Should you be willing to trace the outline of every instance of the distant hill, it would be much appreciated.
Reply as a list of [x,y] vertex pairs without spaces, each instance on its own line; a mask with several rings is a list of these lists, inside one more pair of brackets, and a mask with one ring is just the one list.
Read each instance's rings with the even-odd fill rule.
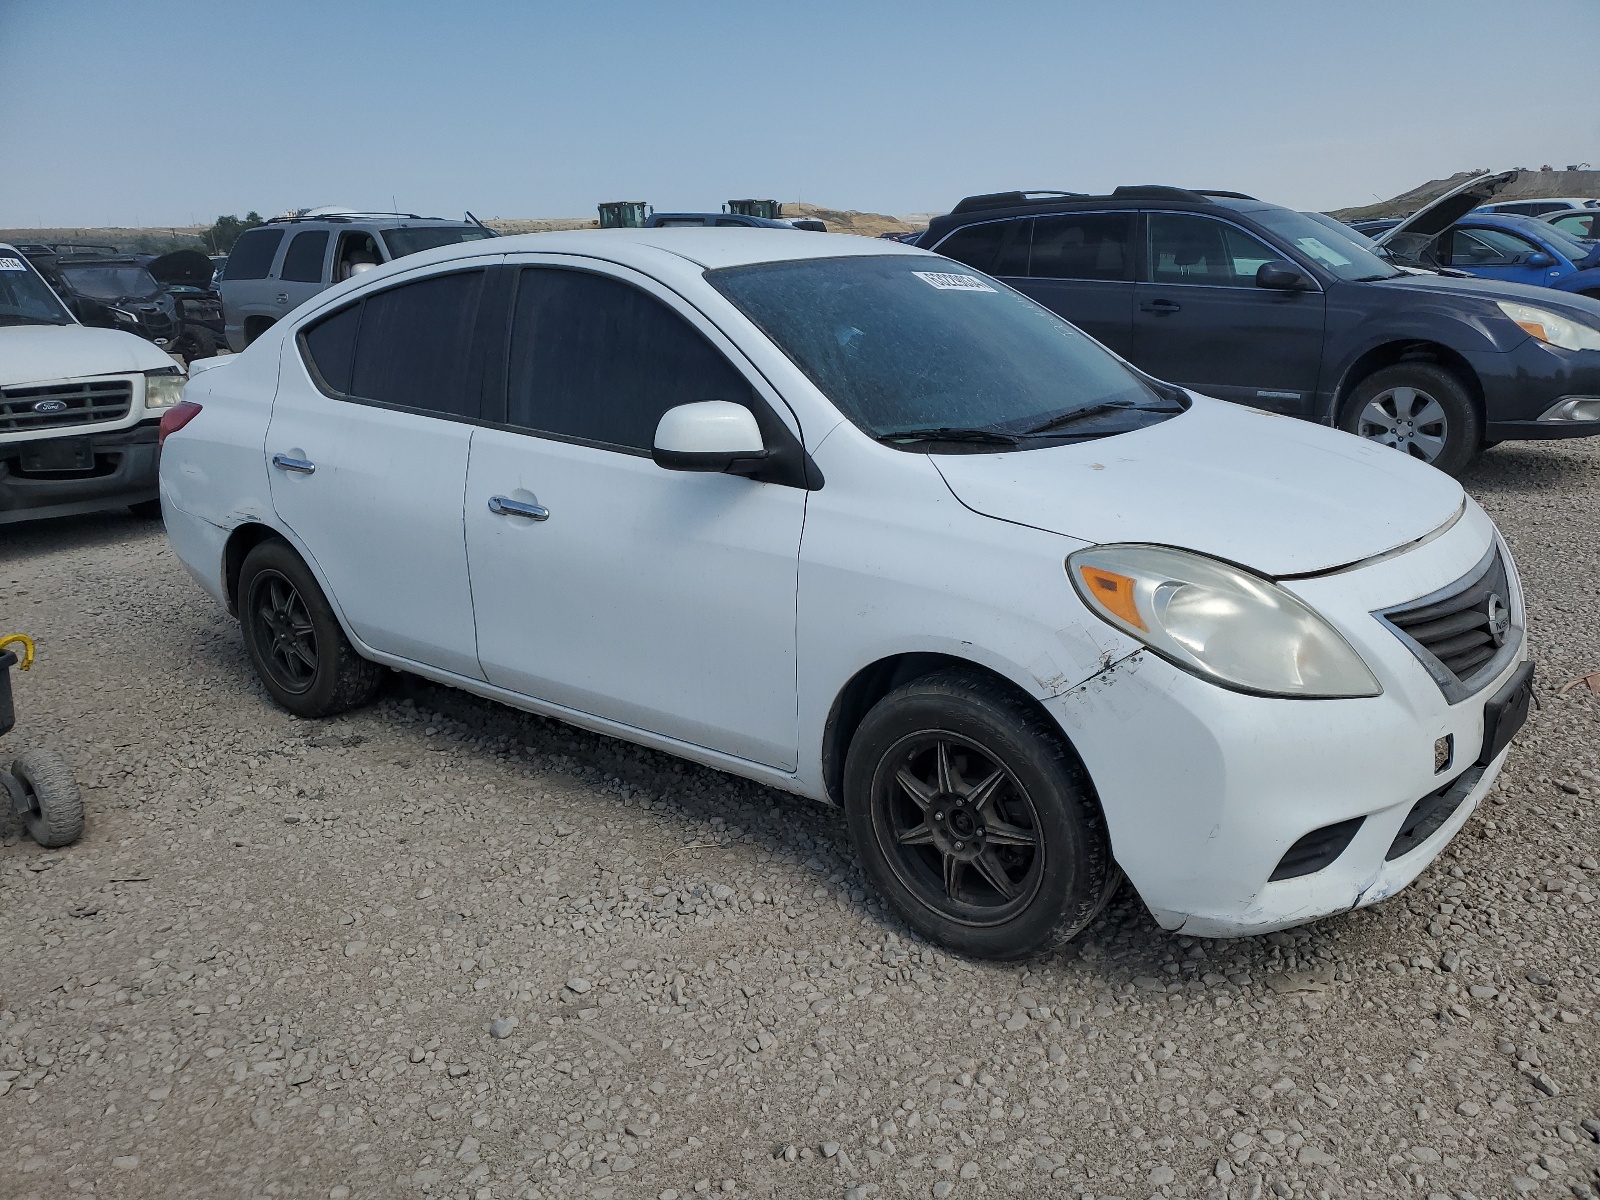
[[[1561,196],[1590,197],[1600,198],[1600,170],[1524,170],[1495,198],[1500,201]],[[1433,180],[1387,200],[1375,204],[1336,210],[1329,214],[1341,220],[1372,219],[1407,216],[1483,170],[1459,172],[1445,179]]]

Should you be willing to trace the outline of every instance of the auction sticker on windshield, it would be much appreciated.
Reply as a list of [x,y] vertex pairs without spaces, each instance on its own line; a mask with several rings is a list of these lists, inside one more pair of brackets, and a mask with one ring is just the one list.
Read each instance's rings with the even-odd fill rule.
[[930,286],[940,290],[958,290],[995,293],[996,289],[974,276],[957,273],[915,271],[911,273]]
[[26,272],[28,267],[19,259],[10,257],[0,257],[0,271]]

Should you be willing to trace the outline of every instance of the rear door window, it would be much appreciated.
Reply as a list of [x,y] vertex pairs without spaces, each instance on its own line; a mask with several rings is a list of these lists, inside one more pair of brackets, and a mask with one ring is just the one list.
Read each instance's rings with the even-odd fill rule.
[[1233,226],[1211,218],[1182,213],[1154,212],[1149,215],[1151,279],[1156,283],[1230,287],[1254,287],[1256,271],[1266,262],[1282,260],[1283,256],[1253,236]]
[[481,397],[469,354],[486,272],[478,270],[428,277],[379,292],[312,325],[301,334],[306,356],[324,388],[342,396],[440,415],[475,419],[481,416]]
[[1131,244],[1134,213],[1083,213],[1039,217],[1034,220],[1031,256],[1028,274],[1036,278],[1050,278],[1113,281],[1132,280]]
[[282,228],[264,228],[250,230],[241,235],[229,255],[224,274],[224,280],[249,280],[266,278],[284,235]]
[[662,413],[677,405],[706,400],[724,400],[750,405],[752,387],[722,353],[682,317],[656,298],[621,280],[583,271],[537,267],[523,269],[516,291],[508,385],[508,422],[526,429],[637,452],[649,452]]
[[329,237],[327,230],[298,232],[289,245],[279,276],[284,282],[300,282],[317,283],[323,280],[323,268]]

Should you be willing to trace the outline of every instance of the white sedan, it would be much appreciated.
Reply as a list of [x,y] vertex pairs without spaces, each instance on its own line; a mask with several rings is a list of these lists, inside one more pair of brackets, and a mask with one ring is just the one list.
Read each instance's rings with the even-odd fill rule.
[[160,487],[171,544],[202,585],[240,618],[246,647],[268,693],[292,713],[315,718],[369,701],[393,667],[843,807],[864,869],[911,926],[969,955],[1013,958],[1064,942],[1088,924],[1125,875],[1163,926],[1206,937],[1264,932],[1377,901],[1407,885],[1463,825],[1498,773],[1531,694],[1520,585],[1494,524],[1449,476],[1349,435],[1193,395],[1145,376],[1043,308],[964,265],[885,241],[748,229],[549,233],[455,246],[406,258],[318,295],[236,357],[203,362],[165,425]]

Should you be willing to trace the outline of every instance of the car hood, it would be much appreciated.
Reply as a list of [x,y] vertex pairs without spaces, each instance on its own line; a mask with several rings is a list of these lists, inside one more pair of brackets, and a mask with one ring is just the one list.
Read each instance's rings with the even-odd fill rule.
[[1373,238],[1378,246],[1388,248],[1393,257],[1406,262],[1417,262],[1428,245],[1443,232],[1468,213],[1490,200],[1516,179],[1519,172],[1509,171],[1495,174],[1485,173],[1472,177]]
[[179,250],[151,260],[145,267],[158,283],[169,285],[185,285],[200,288],[208,287],[215,268],[207,255],[194,250]]
[[119,330],[72,325],[0,325],[0,386],[19,386],[65,379],[142,372],[176,365],[170,356],[146,340]]
[[1389,448],[1306,422],[1197,396],[1188,413],[1140,430],[1083,443],[1019,452],[930,456],[956,498],[978,513],[1095,543],[1140,542],[1182,547],[1238,564],[1272,577],[1312,574],[1363,560],[1418,540],[1458,515],[1465,495],[1453,478]]
[[[1429,272],[1417,274],[1408,273],[1398,277],[1357,285],[1361,287],[1400,288],[1412,294],[1447,297],[1458,312],[1463,299],[1475,299],[1492,306],[1496,300],[1510,300],[1550,309],[1592,325],[1595,313],[1588,299],[1546,287],[1478,277],[1447,276]],[[1499,316],[1499,310],[1488,309],[1489,315]]]

